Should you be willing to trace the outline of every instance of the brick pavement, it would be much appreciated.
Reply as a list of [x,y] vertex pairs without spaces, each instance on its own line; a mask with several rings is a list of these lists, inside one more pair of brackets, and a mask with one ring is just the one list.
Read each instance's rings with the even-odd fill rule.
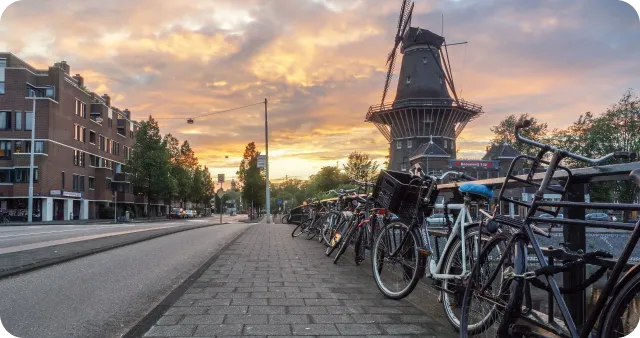
[[428,316],[405,300],[390,300],[381,295],[370,275],[365,270],[370,266],[355,267],[351,249],[337,266],[324,253],[324,246],[315,241],[290,237],[293,225],[281,224],[258,224],[250,229],[222,253],[214,263],[167,311],[147,333],[144,337],[194,337],[249,336],[276,337],[299,336],[444,337],[457,336],[448,325]]

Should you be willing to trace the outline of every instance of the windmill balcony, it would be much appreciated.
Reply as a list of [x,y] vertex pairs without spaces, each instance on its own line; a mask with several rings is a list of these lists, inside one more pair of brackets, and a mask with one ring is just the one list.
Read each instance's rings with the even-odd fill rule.
[[460,99],[457,102],[455,99],[445,98],[426,98],[420,99],[409,99],[399,100],[378,105],[374,105],[370,107],[366,117],[367,122],[376,113],[396,109],[411,107],[419,108],[420,107],[447,106],[462,108],[478,113],[482,113],[482,106]]

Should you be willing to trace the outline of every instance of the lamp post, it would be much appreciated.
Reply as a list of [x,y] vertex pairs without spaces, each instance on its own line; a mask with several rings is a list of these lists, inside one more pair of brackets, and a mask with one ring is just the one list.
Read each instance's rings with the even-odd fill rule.
[[34,171],[34,163],[35,141],[35,124],[36,102],[36,94],[34,90],[31,90],[31,94],[33,98],[32,112],[31,131],[31,143],[29,175],[30,175],[29,181],[28,202],[28,214],[27,219],[28,223],[33,223],[33,186],[35,174]]
[[271,218],[270,207],[270,196],[269,173],[269,166],[268,143],[268,128],[267,105],[268,102],[266,97],[264,101],[265,115],[265,143],[266,161],[265,165],[266,177],[266,214],[267,224],[271,223],[270,216]]

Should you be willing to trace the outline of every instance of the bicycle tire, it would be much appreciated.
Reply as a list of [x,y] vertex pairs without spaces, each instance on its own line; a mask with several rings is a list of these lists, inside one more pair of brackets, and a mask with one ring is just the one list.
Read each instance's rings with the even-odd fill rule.
[[[626,309],[631,306],[640,299],[640,274],[637,274],[630,279],[610,301],[611,303],[607,308],[606,315],[601,318],[600,331],[599,337],[613,338],[629,336],[636,328],[640,319],[638,316],[637,309],[632,309],[632,314],[625,315]],[[623,319],[627,323],[622,323]]]
[[[326,214],[325,221],[322,223],[326,226],[323,228],[322,235],[324,243],[328,248],[330,245],[331,239],[335,233],[336,230],[343,221],[342,214],[336,211],[331,211]],[[329,224],[325,224],[327,221]]]
[[[325,252],[326,256],[330,256],[339,246],[340,242],[343,237],[342,235],[336,240],[332,239],[332,243],[331,241]],[[337,226],[336,230],[333,234],[332,238],[336,238],[336,235],[340,234],[340,229],[345,229],[345,234],[349,227],[352,222],[352,220],[348,221],[344,220]]]
[[[460,317],[460,336],[465,338],[472,335],[478,335],[482,334],[486,337],[497,337],[495,323],[502,320],[503,316],[496,304],[490,304],[488,310],[482,307],[483,302],[477,301],[481,308],[480,310],[475,310],[471,307],[475,305],[475,297],[479,300],[493,299],[495,303],[499,302],[501,307],[508,302],[509,298],[510,286],[510,281],[503,282],[503,276],[498,274],[499,281],[497,285],[491,284],[488,288],[490,292],[497,291],[497,296],[495,293],[488,295],[485,293],[476,297],[479,288],[482,283],[486,283],[486,280],[478,280],[486,276],[491,276],[494,271],[498,270],[504,272],[504,265],[509,266],[513,265],[511,254],[507,251],[513,248],[507,248],[507,244],[512,237],[502,233],[493,236],[482,248],[480,254],[471,271],[471,275],[466,280],[466,284],[461,306],[462,309]],[[469,324],[470,313],[485,314],[476,322]],[[501,266],[499,260],[503,253],[507,257]],[[490,267],[489,264],[496,261],[496,267]],[[497,249],[496,253],[493,252]]]
[[301,235],[301,234],[305,232],[310,224],[311,219],[308,219],[303,222],[300,223],[293,231],[291,236],[293,237],[297,237]]
[[353,222],[345,235],[345,236],[340,239],[340,245],[337,253],[332,262],[336,265],[342,255],[346,250],[349,246],[351,239],[351,238],[356,232],[358,228],[358,224],[354,222],[354,224]]
[[[442,279],[441,284],[442,288],[448,291],[441,291],[441,295],[443,310],[447,319],[451,325],[456,331],[460,331],[460,318],[459,313],[454,313],[454,309],[462,310],[460,306],[465,289],[463,284],[460,279],[454,278],[452,279]],[[443,267],[441,273],[451,275],[461,275],[462,272],[461,261],[459,266],[454,266],[454,262],[462,256],[462,242],[458,236],[453,242],[443,258]],[[468,271],[473,270],[473,261],[477,258],[479,254],[474,253],[480,228],[476,225],[468,225],[465,230],[466,263]],[[486,236],[489,233],[485,232]]]
[[356,237],[354,245],[355,251],[355,263],[358,267],[363,260],[364,262],[364,250],[365,252],[364,241],[365,231],[364,227],[359,227],[356,234]]
[[318,236],[317,222],[317,218],[313,219],[312,218],[312,222],[310,222],[310,226],[308,228],[306,239],[309,240],[313,239],[317,234]]
[[[426,265],[426,260],[423,255],[419,254],[418,249],[420,241],[418,234],[407,225],[401,222],[393,222],[384,226],[377,234],[371,252],[371,256],[372,268],[374,279],[378,288],[385,297],[392,299],[402,299],[411,293],[424,273]],[[410,258],[415,260],[416,268],[408,278],[403,274],[407,273],[406,265],[401,267],[402,276],[402,280],[409,281],[407,285],[398,291],[391,291],[390,289],[382,279],[381,273],[396,266],[397,262],[384,263],[385,259],[386,251],[382,246],[391,246],[389,240],[385,240],[385,235],[396,230],[400,230],[401,234],[393,237],[396,244],[404,235],[402,231],[408,234],[409,238],[405,244],[406,249],[403,257],[411,256]],[[397,274],[393,273],[391,274],[398,278]],[[413,249],[411,247],[410,240],[413,244]]]

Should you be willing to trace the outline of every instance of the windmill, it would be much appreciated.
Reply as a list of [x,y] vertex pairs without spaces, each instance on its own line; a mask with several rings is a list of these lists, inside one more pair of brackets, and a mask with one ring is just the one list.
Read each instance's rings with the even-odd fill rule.
[[[482,107],[463,100],[457,95],[449,58],[447,47],[458,44],[447,44],[445,38],[426,29],[411,26],[414,2],[410,0],[403,0],[401,7],[393,46],[386,59],[387,71],[380,105],[371,106],[366,116],[366,121],[374,124],[390,144],[390,152],[389,169],[401,171],[418,162],[426,162],[429,169],[435,171],[441,171],[449,166],[449,161],[456,158],[456,140],[468,122],[482,114]],[[386,102],[388,92],[395,69],[398,53],[403,54],[398,80],[396,96],[393,102]]]

